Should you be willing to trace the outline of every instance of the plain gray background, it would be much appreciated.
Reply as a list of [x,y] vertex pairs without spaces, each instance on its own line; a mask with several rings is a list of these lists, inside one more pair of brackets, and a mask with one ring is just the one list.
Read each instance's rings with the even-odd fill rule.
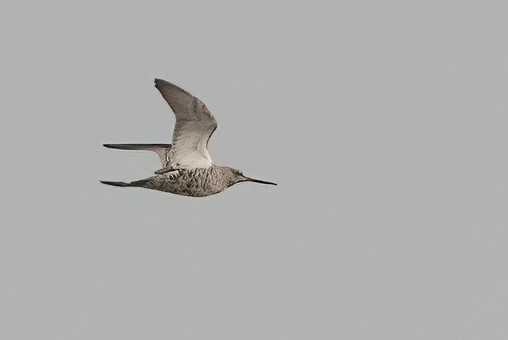
[[[169,1],[147,2],[111,1],[3,1],[0,16],[0,109],[1,119],[0,338],[6,339],[508,339],[508,218],[507,207],[508,7],[504,1]],[[214,113],[220,125],[209,145],[215,163],[243,169],[246,175],[279,182],[278,187],[242,183],[210,198],[194,199],[147,190],[114,188],[101,185],[98,180],[134,180],[149,176],[160,164],[152,153],[112,151],[100,146],[107,142],[169,142],[175,118],[152,83],[156,76],[176,83],[202,99]]]

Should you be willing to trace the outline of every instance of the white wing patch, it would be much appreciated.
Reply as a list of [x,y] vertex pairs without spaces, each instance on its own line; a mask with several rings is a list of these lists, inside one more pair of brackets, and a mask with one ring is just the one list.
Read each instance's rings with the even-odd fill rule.
[[[174,133],[173,142],[176,147],[174,147],[170,156],[171,166],[175,168],[206,168],[212,166],[212,160],[207,148],[207,144],[208,136],[212,134],[206,127],[201,125],[197,122],[187,122],[183,124],[176,123]],[[206,135],[206,139],[202,137]]]
[[175,113],[176,121],[173,136],[173,145],[170,151],[170,167],[176,169],[183,169],[206,168],[212,166],[212,160],[207,148],[207,144],[209,139],[217,127],[217,124],[215,119],[204,103],[184,90],[173,84],[156,78],[155,83],[157,88]]

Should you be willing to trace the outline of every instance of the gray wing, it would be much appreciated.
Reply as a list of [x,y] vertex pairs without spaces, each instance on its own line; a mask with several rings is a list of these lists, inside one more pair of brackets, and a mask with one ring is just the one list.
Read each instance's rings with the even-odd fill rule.
[[171,149],[172,145],[170,144],[103,144],[106,148],[125,150],[136,150],[151,151],[156,153],[159,157],[161,161],[163,168],[169,166],[169,153]]
[[204,103],[186,91],[175,85],[160,79],[155,79],[155,87],[159,90],[163,97],[175,113],[176,121],[173,136],[173,145],[170,151],[170,167],[175,169],[182,168],[206,168],[212,166],[212,160],[208,151],[207,146],[209,139],[217,127],[217,123],[215,119]]

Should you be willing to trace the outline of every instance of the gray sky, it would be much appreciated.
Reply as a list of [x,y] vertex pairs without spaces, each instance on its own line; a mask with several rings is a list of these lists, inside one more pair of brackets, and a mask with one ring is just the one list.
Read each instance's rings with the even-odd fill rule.
[[[0,337],[4,339],[506,339],[508,335],[508,180],[508,94],[508,5],[503,1],[253,1],[249,2],[181,1],[136,2],[102,1],[3,1],[0,17],[0,158],[2,162],[0,220]],[[169,142],[175,118],[153,84],[155,76],[178,84],[206,102],[220,124],[209,145],[215,163],[242,169],[246,175],[280,183],[277,187],[242,183],[210,198],[194,199],[147,190],[114,188],[101,185],[98,180],[134,180],[147,177],[160,166],[154,154],[104,149],[102,142]]]

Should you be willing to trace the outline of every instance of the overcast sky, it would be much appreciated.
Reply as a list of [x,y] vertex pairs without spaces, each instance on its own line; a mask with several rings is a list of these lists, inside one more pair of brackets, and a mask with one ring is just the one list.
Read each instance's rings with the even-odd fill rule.
[[[508,339],[508,47],[508,4],[504,1],[138,1],[3,1],[0,16],[0,189],[0,339]],[[104,149],[102,143],[170,143],[175,117],[153,85],[155,76],[176,83],[206,102],[220,124],[209,144],[214,163],[242,169],[247,176],[278,182],[278,187],[243,183],[215,196],[196,199],[142,189],[101,186],[99,180],[136,180],[150,176],[160,165],[155,154]]]

